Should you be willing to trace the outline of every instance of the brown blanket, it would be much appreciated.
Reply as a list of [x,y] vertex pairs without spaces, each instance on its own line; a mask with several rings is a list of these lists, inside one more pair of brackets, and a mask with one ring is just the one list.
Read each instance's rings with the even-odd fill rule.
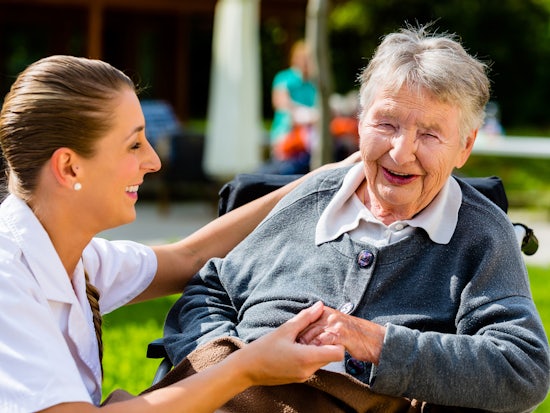
[[[378,394],[370,390],[369,386],[350,376],[319,369],[307,382],[302,383],[274,386],[260,386],[251,388],[229,401],[219,412],[228,413],[349,413],[378,412],[383,413],[418,412],[464,412],[469,410],[430,405],[409,399]],[[142,393],[146,393],[169,385],[190,376],[223,359],[241,347],[243,343],[237,339],[225,336],[195,350],[158,383]],[[125,398],[124,393],[114,393],[106,402],[115,402]]]

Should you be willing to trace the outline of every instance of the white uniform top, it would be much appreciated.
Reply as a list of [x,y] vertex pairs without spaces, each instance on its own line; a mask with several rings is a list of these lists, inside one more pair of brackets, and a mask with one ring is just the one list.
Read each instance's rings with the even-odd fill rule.
[[110,241],[94,238],[84,251],[71,280],[65,270],[46,232],[27,204],[11,194],[0,206],[0,412],[27,412],[39,410],[61,403],[81,401],[99,404],[101,400],[101,373],[91,311],[85,290],[84,267],[101,294],[100,305],[102,313],[107,313],[129,302],[147,287],[156,273],[157,263],[155,254],[149,247],[129,241]]

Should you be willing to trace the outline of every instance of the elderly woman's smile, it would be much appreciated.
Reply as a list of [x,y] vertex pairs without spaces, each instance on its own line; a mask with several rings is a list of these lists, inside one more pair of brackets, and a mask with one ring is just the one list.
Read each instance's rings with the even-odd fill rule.
[[459,133],[460,113],[457,107],[438,100],[426,91],[420,92],[409,90],[406,86],[395,92],[382,90],[374,98],[370,107],[366,108],[361,115],[359,128],[361,153],[365,167],[366,189],[358,188],[358,195],[372,211],[377,218],[388,225],[397,220],[410,219],[427,206],[439,192],[455,167],[461,167],[467,159],[475,138],[475,130],[464,140]]

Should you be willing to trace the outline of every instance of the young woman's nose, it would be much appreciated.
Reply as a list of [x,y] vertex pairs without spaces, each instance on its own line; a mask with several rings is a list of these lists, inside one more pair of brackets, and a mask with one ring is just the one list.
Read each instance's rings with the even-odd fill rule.
[[392,146],[389,152],[390,155],[397,165],[407,164],[405,163],[413,162],[416,158],[417,143],[416,136],[413,132],[407,131],[402,131],[392,139]]
[[161,163],[160,158],[154,149],[147,140],[147,150],[144,159],[142,163],[142,168],[147,170],[147,173],[151,173],[156,172],[161,169]]

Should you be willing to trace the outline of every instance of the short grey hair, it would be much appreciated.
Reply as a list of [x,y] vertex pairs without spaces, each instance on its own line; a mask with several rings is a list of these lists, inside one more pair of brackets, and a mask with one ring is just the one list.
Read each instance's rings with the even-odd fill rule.
[[455,35],[430,33],[427,25],[417,28],[407,27],[384,37],[367,66],[359,76],[360,85],[359,102],[361,110],[360,117],[371,106],[376,95],[381,90],[397,92],[404,86],[419,94],[428,92],[439,101],[458,106],[461,115],[459,133],[464,143],[469,131],[480,128],[483,123],[485,114],[484,108],[490,97],[490,82],[487,75],[488,65],[467,53]]

